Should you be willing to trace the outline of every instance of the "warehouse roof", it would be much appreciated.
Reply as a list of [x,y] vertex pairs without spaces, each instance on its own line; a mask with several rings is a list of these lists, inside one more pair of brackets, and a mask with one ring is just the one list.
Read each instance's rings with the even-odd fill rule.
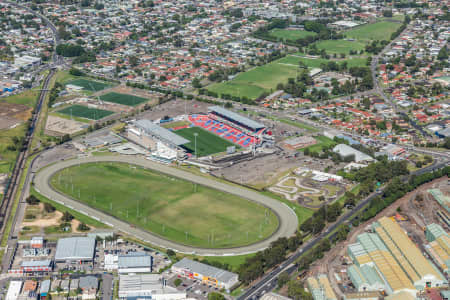
[[31,261],[22,261],[21,266],[22,267],[40,267],[44,266],[47,267],[51,266],[51,260],[33,260]]
[[414,281],[424,277],[428,275],[433,275],[437,278],[442,279],[442,277],[431,264],[423,255],[419,249],[411,240],[398,224],[388,217],[383,217],[378,220],[378,222],[382,227],[376,228],[377,232],[381,237],[385,232],[389,237],[382,238],[385,242],[390,250],[395,256],[403,268]]
[[256,130],[264,128],[265,126],[264,124],[257,122],[241,115],[223,108],[219,106],[212,106],[208,108],[208,109],[218,114],[235,121],[253,130]]
[[151,122],[150,120],[143,119],[134,122],[134,125],[142,130],[146,133],[150,135],[153,135],[179,146],[190,142],[190,141],[176,134],[169,130]]
[[42,294],[45,294],[49,292],[50,286],[50,280],[47,279],[47,280],[42,281],[40,285],[40,291],[38,291]]
[[333,149],[333,152],[337,153],[342,156],[345,157],[352,155],[356,156],[355,157],[355,162],[366,161],[373,161],[374,159],[370,156],[349,146],[345,144],[338,144],[340,145],[336,145]]
[[95,239],[87,237],[73,237],[69,238],[63,238],[58,240],[56,249],[55,260],[89,260],[93,259],[95,250]]
[[118,260],[118,267],[121,268],[125,268],[146,267],[150,267],[151,265],[151,256],[143,252],[135,252],[125,255],[119,255]]
[[83,276],[85,277],[81,277],[79,281],[79,287],[82,289],[90,289],[94,288],[97,289],[98,287],[98,278],[94,276]]
[[434,223],[432,223],[426,227],[426,231],[430,233],[434,238],[435,239],[436,239],[443,235],[448,235],[444,229],[438,224]]
[[164,285],[161,279],[161,275],[157,274],[144,274],[142,275],[120,275],[119,286],[119,296],[124,296],[124,294],[128,296],[137,296],[144,295],[148,296],[148,293],[157,294],[186,293],[169,286]]
[[327,276],[324,274],[318,276],[318,280],[325,292],[326,299],[329,300],[337,299],[337,298],[332,288]]
[[238,275],[234,273],[224,270],[211,266],[195,261],[185,258],[184,258],[172,266],[182,269],[187,269],[195,273],[198,273],[204,276],[211,277],[216,279],[221,282],[225,283],[230,281],[237,277]]
[[388,296],[383,299],[387,300],[413,300],[417,298],[410,294],[412,293],[410,293],[405,291],[401,291],[401,292],[393,294],[393,295]]
[[348,268],[348,274],[356,288],[359,289],[360,286],[364,284],[373,285],[377,284],[384,285],[384,284],[378,274],[372,266],[366,265],[359,267],[355,265],[353,265]]

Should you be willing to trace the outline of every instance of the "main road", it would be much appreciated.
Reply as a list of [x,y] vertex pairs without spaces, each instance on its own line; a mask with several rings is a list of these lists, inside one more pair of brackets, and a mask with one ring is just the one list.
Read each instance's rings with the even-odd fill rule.
[[[246,290],[236,300],[258,299],[265,293],[275,288],[278,277],[282,272],[292,273],[297,268],[294,264],[303,254],[319,244],[323,240],[329,238],[329,236],[343,224],[346,224],[354,218],[356,214],[364,210],[366,207],[374,198],[383,194],[384,187],[373,193],[359,202],[352,210],[347,212],[338,219],[339,220],[323,231],[317,236],[311,239],[305,244],[303,245],[285,261],[269,273],[265,274],[260,281]],[[445,162],[437,163],[416,171],[411,174],[413,175],[419,175],[449,166],[449,162],[447,159]]]
[[[274,241],[281,237],[288,237],[294,234],[299,224],[297,216],[293,210],[283,203],[254,191],[237,186],[224,183],[151,161],[142,157],[134,156],[105,156],[101,157],[96,157],[76,158],[59,162],[48,166],[42,169],[35,174],[33,180],[35,189],[44,196],[50,199],[98,220],[119,230],[151,244],[184,253],[192,253],[207,256],[213,256],[238,255],[242,254],[253,253],[266,248]],[[184,179],[200,185],[206,186],[242,197],[265,206],[273,211],[277,216],[279,220],[279,228],[268,238],[250,245],[240,247],[224,249],[210,249],[194,247],[173,242],[155,234],[133,226],[128,223],[71,198],[54,190],[49,183],[52,176],[57,172],[65,168],[85,163],[95,163],[98,162],[116,162],[127,163],[144,167],[150,169],[172,176]]]

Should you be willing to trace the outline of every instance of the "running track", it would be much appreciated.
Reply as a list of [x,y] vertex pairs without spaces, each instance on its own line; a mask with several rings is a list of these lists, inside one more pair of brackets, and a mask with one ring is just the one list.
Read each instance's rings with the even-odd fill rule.
[[[43,195],[52,200],[74,209],[82,213],[99,220],[119,230],[144,241],[163,248],[169,248],[182,253],[193,253],[206,256],[235,255],[251,253],[267,248],[271,243],[281,237],[287,237],[294,234],[298,226],[298,220],[296,215],[288,206],[281,202],[251,190],[236,186],[227,184],[164,165],[140,157],[124,156],[105,156],[101,157],[94,157],[80,158],[63,161],[47,166],[36,173],[33,181],[35,189]],[[210,249],[193,247],[176,243],[165,239],[150,232],[131,226],[127,223],[66,196],[54,190],[49,184],[49,180],[55,172],[68,167],[88,162],[122,162],[137,165],[199,184],[240,196],[252,201],[259,203],[273,210],[276,214],[279,220],[279,228],[272,236],[264,240],[251,245],[241,247],[225,249]]]

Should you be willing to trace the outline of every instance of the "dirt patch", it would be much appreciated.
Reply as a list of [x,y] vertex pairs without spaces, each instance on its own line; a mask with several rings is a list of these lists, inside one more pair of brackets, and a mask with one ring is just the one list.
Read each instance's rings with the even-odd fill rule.
[[173,100],[152,108],[152,109],[141,114],[136,119],[144,118],[154,120],[168,116],[173,118],[177,116],[184,115],[185,113],[189,114],[204,113],[208,113],[208,107],[213,105],[211,104],[193,100],[191,101],[177,100]]
[[44,212],[43,207],[44,207],[43,203],[39,203],[39,209],[40,213],[37,215],[35,220],[31,221],[24,222],[22,223],[22,227],[26,226],[31,227],[29,226],[34,226],[42,228],[46,227],[51,226],[59,225],[60,221],[61,218],[63,214],[61,212],[57,211],[54,212],[50,214],[44,214]]
[[1,100],[0,105],[0,129],[12,128],[16,126],[24,121],[28,120],[31,116],[32,109],[25,105],[19,104],[9,103]]
[[55,116],[49,115],[47,119],[46,126],[46,134],[48,134],[54,136],[61,136],[65,134],[72,134],[82,130],[83,128],[86,124],[84,123]]

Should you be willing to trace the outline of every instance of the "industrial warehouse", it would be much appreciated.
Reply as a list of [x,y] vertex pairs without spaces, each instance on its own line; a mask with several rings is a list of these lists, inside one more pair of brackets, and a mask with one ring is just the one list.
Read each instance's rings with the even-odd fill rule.
[[186,291],[179,291],[175,288],[167,286],[163,277],[158,274],[146,274],[144,275],[120,275],[119,284],[119,293],[118,295],[120,299],[143,299],[166,300],[177,300],[186,299]]
[[234,285],[238,283],[238,275],[234,273],[227,271],[211,266],[195,261],[185,258],[172,265],[171,271],[175,273],[188,278],[197,279],[207,284],[212,285],[219,288],[223,288],[229,291]]
[[353,244],[348,247],[348,254],[355,265],[348,268],[349,276],[353,284],[358,291],[378,291],[383,290],[389,294],[395,294],[401,292],[407,292],[414,296],[416,295],[417,291],[421,291],[427,288],[436,287],[447,285],[447,281],[445,277],[432,262],[426,259],[421,252],[399,225],[398,223],[390,218],[384,217],[372,224],[373,233],[364,233],[357,236],[357,243]]
[[88,262],[94,260],[95,246],[95,238],[87,237],[73,237],[69,238],[65,238],[59,239],[57,244],[55,257],[55,261],[58,262],[74,261],[75,262]]

